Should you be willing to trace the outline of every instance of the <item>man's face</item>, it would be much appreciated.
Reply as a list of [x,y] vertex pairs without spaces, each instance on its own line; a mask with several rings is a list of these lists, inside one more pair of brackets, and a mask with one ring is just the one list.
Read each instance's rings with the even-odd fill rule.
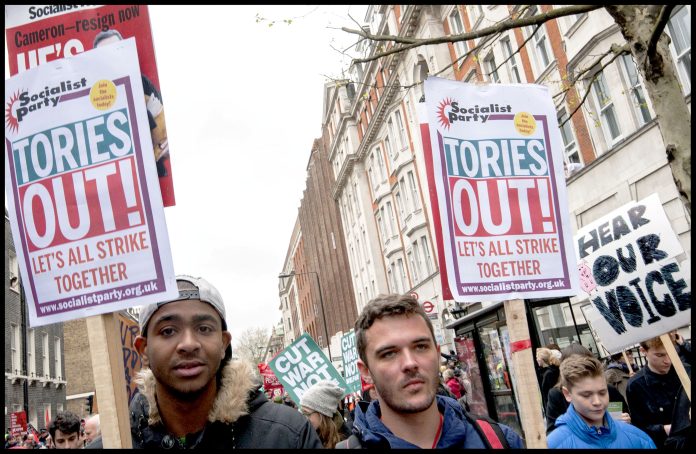
[[70,433],[64,433],[58,429],[55,430],[55,436],[53,441],[56,449],[77,449],[81,448],[83,444],[78,432]]
[[646,357],[649,369],[653,372],[660,375],[664,375],[668,373],[671,367],[671,361],[663,345],[658,346],[660,347],[653,347],[648,350],[646,350],[641,347],[641,351]]
[[188,399],[198,397],[203,391],[215,386],[215,377],[226,350],[231,341],[230,333],[222,330],[222,323],[218,312],[209,304],[196,300],[186,300],[169,303],[161,307],[154,313],[147,326],[148,338],[140,337],[136,338],[135,345],[145,364],[150,367],[159,385],[163,386],[169,393]]
[[97,432],[97,425],[96,420],[91,419],[85,422],[84,431],[84,436],[86,443],[90,443],[99,435]]
[[603,425],[603,420],[609,401],[607,386],[605,377],[601,375],[596,377],[586,377],[577,382],[570,390],[564,387],[562,388],[564,396],[569,403],[572,403],[577,413],[591,426],[599,426]]
[[434,404],[438,383],[438,352],[426,323],[420,315],[400,315],[378,319],[366,332],[366,356],[369,366],[359,359],[358,366],[362,375],[375,384],[381,405],[386,406],[396,413],[419,413],[428,409]]

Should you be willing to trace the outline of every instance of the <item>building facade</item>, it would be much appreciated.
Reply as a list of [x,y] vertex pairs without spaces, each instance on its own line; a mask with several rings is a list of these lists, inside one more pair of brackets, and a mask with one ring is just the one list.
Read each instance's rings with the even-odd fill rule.
[[32,328],[28,327],[28,317],[13,238],[11,232],[7,210],[5,216],[5,420],[5,429],[9,428],[11,413],[24,411],[28,422],[38,429],[47,428],[48,423],[57,413],[66,409],[66,368],[64,364],[64,347],[63,324],[58,323]]

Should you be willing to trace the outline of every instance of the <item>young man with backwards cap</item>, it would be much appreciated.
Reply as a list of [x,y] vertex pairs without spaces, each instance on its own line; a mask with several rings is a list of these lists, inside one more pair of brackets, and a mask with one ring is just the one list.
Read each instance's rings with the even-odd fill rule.
[[321,442],[310,423],[297,412],[283,405],[273,405],[259,389],[261,384],[251,365],[240,361],[231,361],[231,335],[227,330],[224,304],[218,291],[206,279],[180,275],[176,277],[180,295],[177,299],[147,306],[141,310],[139,321],[141,334],[135,339],[135,346],[142,359],[143,367],[136,380],[140,392],[133,398],[130,407],[133,448],[186,448],[213,449],[236,448],[322,448]]

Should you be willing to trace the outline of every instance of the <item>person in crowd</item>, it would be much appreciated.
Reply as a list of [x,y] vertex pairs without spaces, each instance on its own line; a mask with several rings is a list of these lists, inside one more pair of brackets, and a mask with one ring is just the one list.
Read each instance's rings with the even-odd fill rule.
[[[665,447],[665,442],[670,433],[676,398],[682,386],[680,380],[660,338],[656,337],[640,343],[640,352],[645,356],[647,365],[630,378],[627,387],[627,398],[634,424],[650,435],[658,449]],[[684,366],[690,377],[690,365],[685,363]]]
[[622,395],[626,400],[626,390],[629,379],[635,372],[630,371],[628,366],[625,362],[624,355],[620,352],[611,356],[605,368],[605,376],[607,380],[607,383],[615,387]]
[[542,398],[542,404],[545,409],[548,399],[548,394],[551,388],[556,385],[559,379],[559,371],[561,352],[547,348],[543,347],[537,349],[536,354],[536,361],[541,370],[540,390]]
[[[379,394],[379,399],[368,404],[362,402],[356,407],[353,434],[337,447],[351,448],[357,445],[367,448],[484,448],[486,444],[473,425],[465,416],[458,401],[437,394],[439,379],[439,354],[432,325],[429,318],[412,295],[379,295],[368,303],[363,309],[355,325],[357,348],[359,354],[358,367],[364,382],[374,384]],[[521,438],[509,427],[496,423],[506,444],[513,448],[524,447]]]
[[[546,431],[548,436],[555,428],[555,423],[557,418],[566,412],[569,404],[563,395],[561,389],[560,378],[559,382],[549,391],[547,404],[545,413],[547,425]],[[611,385],[608,385],[608,393],[610,402],[620,402],[622,409],[620,420],[629,424],[631,423],[631,416],[627,402],[618,390]],[[561,366],[566,359],[576,355],[594,357],[590,350],[578,343],[572,343],[563,349],[561,359]]]
[[85,422],[84,427],[85,449],[101,449],[103,448],[101,432],[100,427],[100,419],[98,413],[89,417]]
[[453,369],[446,369],[443,373],[443,381],[450,391],[455,399],[460,399],[462,395],[461,384],[457,378],[455,377],[455,373]]
[[133,341],[144,365],[136,379],[139,389],[130,406],[131,429],[134,448],[187,448],[210,449],[250,448],[322,448],[321,443],[309,421],[297,412],[284,405],[276,405],[269,401],[262,392],[256,368],[246,361],[232,361],[231,334],[227,330],[225,306],[217,289],[205,279],[182,275],[176,277],[179,294],[175,299],[142,307],[139,317],[140,335]]
[[693,432],[691,429],[691,402],[683,386],[682,386],[677,395],[672,420],[670,426],[670,432],[664,443],[665,448],[670,449],[674,449],[689,450],[693,449]]
[[302,414],[306,416],[316,430],[324,447],[329,449],[333,449],[337,443],[348,436],[341,432],[344,425],[343,418],[338,411],[339,404],[345,392],[331,380],[321,380],[309,387],[302,395],[300,402],[300,407]]
[[75,414],[69,411],[59,412],[49,425],[48,429],[52,440],[52,444],[55,449],[77,449],[83,447],[83,441],[80,432],[80,418]]
[[685,340],[683,336],[676,330],[672,330],[669,334],[674,344],[681,361],[690,365],[692,364],[691,340]]
[[592,356],[574,355],[560,365],[560,375],[562,392],[569,405],[567,411],[556,420],[556,429],[548,436],[547,443],[550,449],[587,449],[591,448],[618,449],[655,449],[655,445],[649,436],[638,428],[620,421],[615,421],[607,412],[609,402],[608,387],[601,362]]

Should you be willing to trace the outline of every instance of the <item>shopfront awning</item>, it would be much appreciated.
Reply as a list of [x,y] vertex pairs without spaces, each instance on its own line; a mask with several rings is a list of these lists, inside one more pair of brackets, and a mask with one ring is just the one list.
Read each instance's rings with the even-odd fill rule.
[[499,301],[491,303],[487,306],[453,321],[446,325],[446,329],[455,329],[461,325],[473,319],[475,319],[494,311],[501,307],[504,303],[504,301]]

